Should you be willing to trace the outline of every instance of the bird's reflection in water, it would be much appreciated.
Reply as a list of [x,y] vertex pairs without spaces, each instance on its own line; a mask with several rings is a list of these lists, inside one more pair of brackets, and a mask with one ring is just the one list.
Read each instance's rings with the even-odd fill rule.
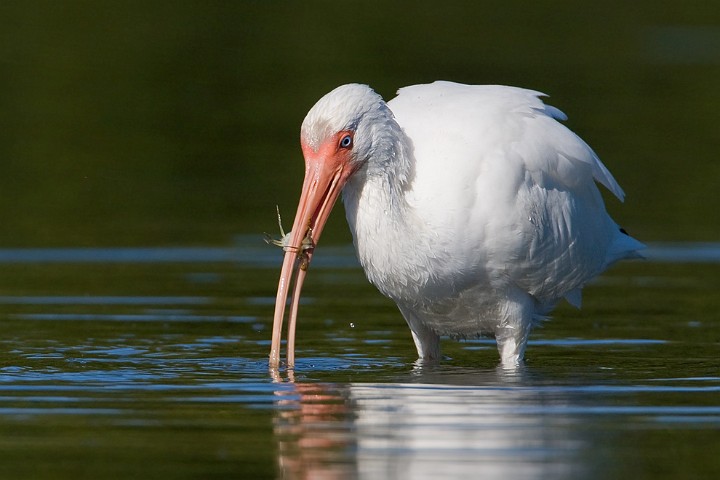
[[587,443],[578,416],[560,414],[571,399],[561,389],[524,386],[524,372],[486,371],[467,372],[428,368],[419,365],[399,383],[367,384],[326,384],[293,382],[290,377],[277,392],[275,433],[278,443],[279,467],[284,478],[354,479],[409,478],[415,479],[486,478],[540,479],[545,478],[582,478],[584,474],[579,458]]
[[[325,384],[294,382],[291,370],[283,386],[291,387],[276,390],[274,430],[278,445],[278,464],[282,478],[335,479],[356,478],[355,461],[351,452],[357,443],[352,432],[353,410],[350,406],[348,386],[338,386]],[[275,376],[276,381],[281,380],[279,376]]]

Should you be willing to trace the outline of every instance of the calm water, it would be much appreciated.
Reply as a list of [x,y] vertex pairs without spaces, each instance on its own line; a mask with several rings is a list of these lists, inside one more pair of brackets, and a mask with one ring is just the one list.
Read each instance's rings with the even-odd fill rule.
[[[0,250],[0,478],[413,478],[715,478],[720,472],[720,317],[718,245],[663,245],[651,250],[651,260],[619,266],[587,288],[583,311],[562,307],[552,321],[532,336],[526,369],[511,373],[496,369],[497,354],[491,341],[444,342],[447,359],[437,366],[416,365],[411,337],[396,309],[368,285],[349,248],[329,248],[323,260],[320,252],[309,278],[299,329],[297,370],[268,373],[267,358],[278,252],[257,242],[231,248],[147,249]],[[695,263],[673,262],[693,253]]]

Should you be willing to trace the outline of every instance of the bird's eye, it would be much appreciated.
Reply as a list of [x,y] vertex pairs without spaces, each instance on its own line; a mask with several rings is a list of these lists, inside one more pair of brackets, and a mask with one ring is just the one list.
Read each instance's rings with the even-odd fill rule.
[[345,135],[340,141],[339,146],[342,148],[350,148],[352,145],[352,136],[350,135]]

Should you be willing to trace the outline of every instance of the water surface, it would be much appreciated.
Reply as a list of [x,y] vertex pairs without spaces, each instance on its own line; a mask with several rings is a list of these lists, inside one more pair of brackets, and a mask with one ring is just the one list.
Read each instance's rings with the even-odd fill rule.
[[[445,360],[439,365],[417,364],[409,333],[395,307],[368,285],[349,248],[331,248],[325,261],[312,266],[298,332],[298,362],[294,371],[268,372],[267,357],[278,252],[244,245],[225,250],[196,248],[179,262],[173,249],[105,249],[44,250],[0,251],[0,474],[5,478],[328,478],[712,478],[720,472],[720,405],[718,264],[709,259],[692,263],[673,262],[668,245],[651,247],[649,261],[625,263],[586,288],[584,309],[560,308],[552,321],[531,336],[527,367],[513,373],[497,368],[497,354],[492,340],[444,341]],[[675,245],[675,260],[702,256],[696,245]]]

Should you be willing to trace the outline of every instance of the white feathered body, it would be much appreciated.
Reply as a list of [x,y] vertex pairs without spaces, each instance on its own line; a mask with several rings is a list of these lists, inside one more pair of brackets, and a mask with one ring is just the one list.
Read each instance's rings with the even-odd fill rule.
[[624,233],[606,212],[596,180],[622,200],[624,192],[587,144],[558,121],[566,119],[560,110],[544,105],[537,92],[505,86],[471,86],[445,82],[401,88],[397,97],[386,104],[393,113],[377,131],[390,130],[397,144],[383,153],[387,160],[365,166],[349,180],[342,193],[358,257],[371,283],[397,303],[410,326],[421,357],[433,357],[439,354],[438,335],[465,336],[488,334],[496,336],[504,363],[521,360],[532,323],[549,312],[562,297],[579,307],[581,287],[615,261],[635,255],[641,244]]

